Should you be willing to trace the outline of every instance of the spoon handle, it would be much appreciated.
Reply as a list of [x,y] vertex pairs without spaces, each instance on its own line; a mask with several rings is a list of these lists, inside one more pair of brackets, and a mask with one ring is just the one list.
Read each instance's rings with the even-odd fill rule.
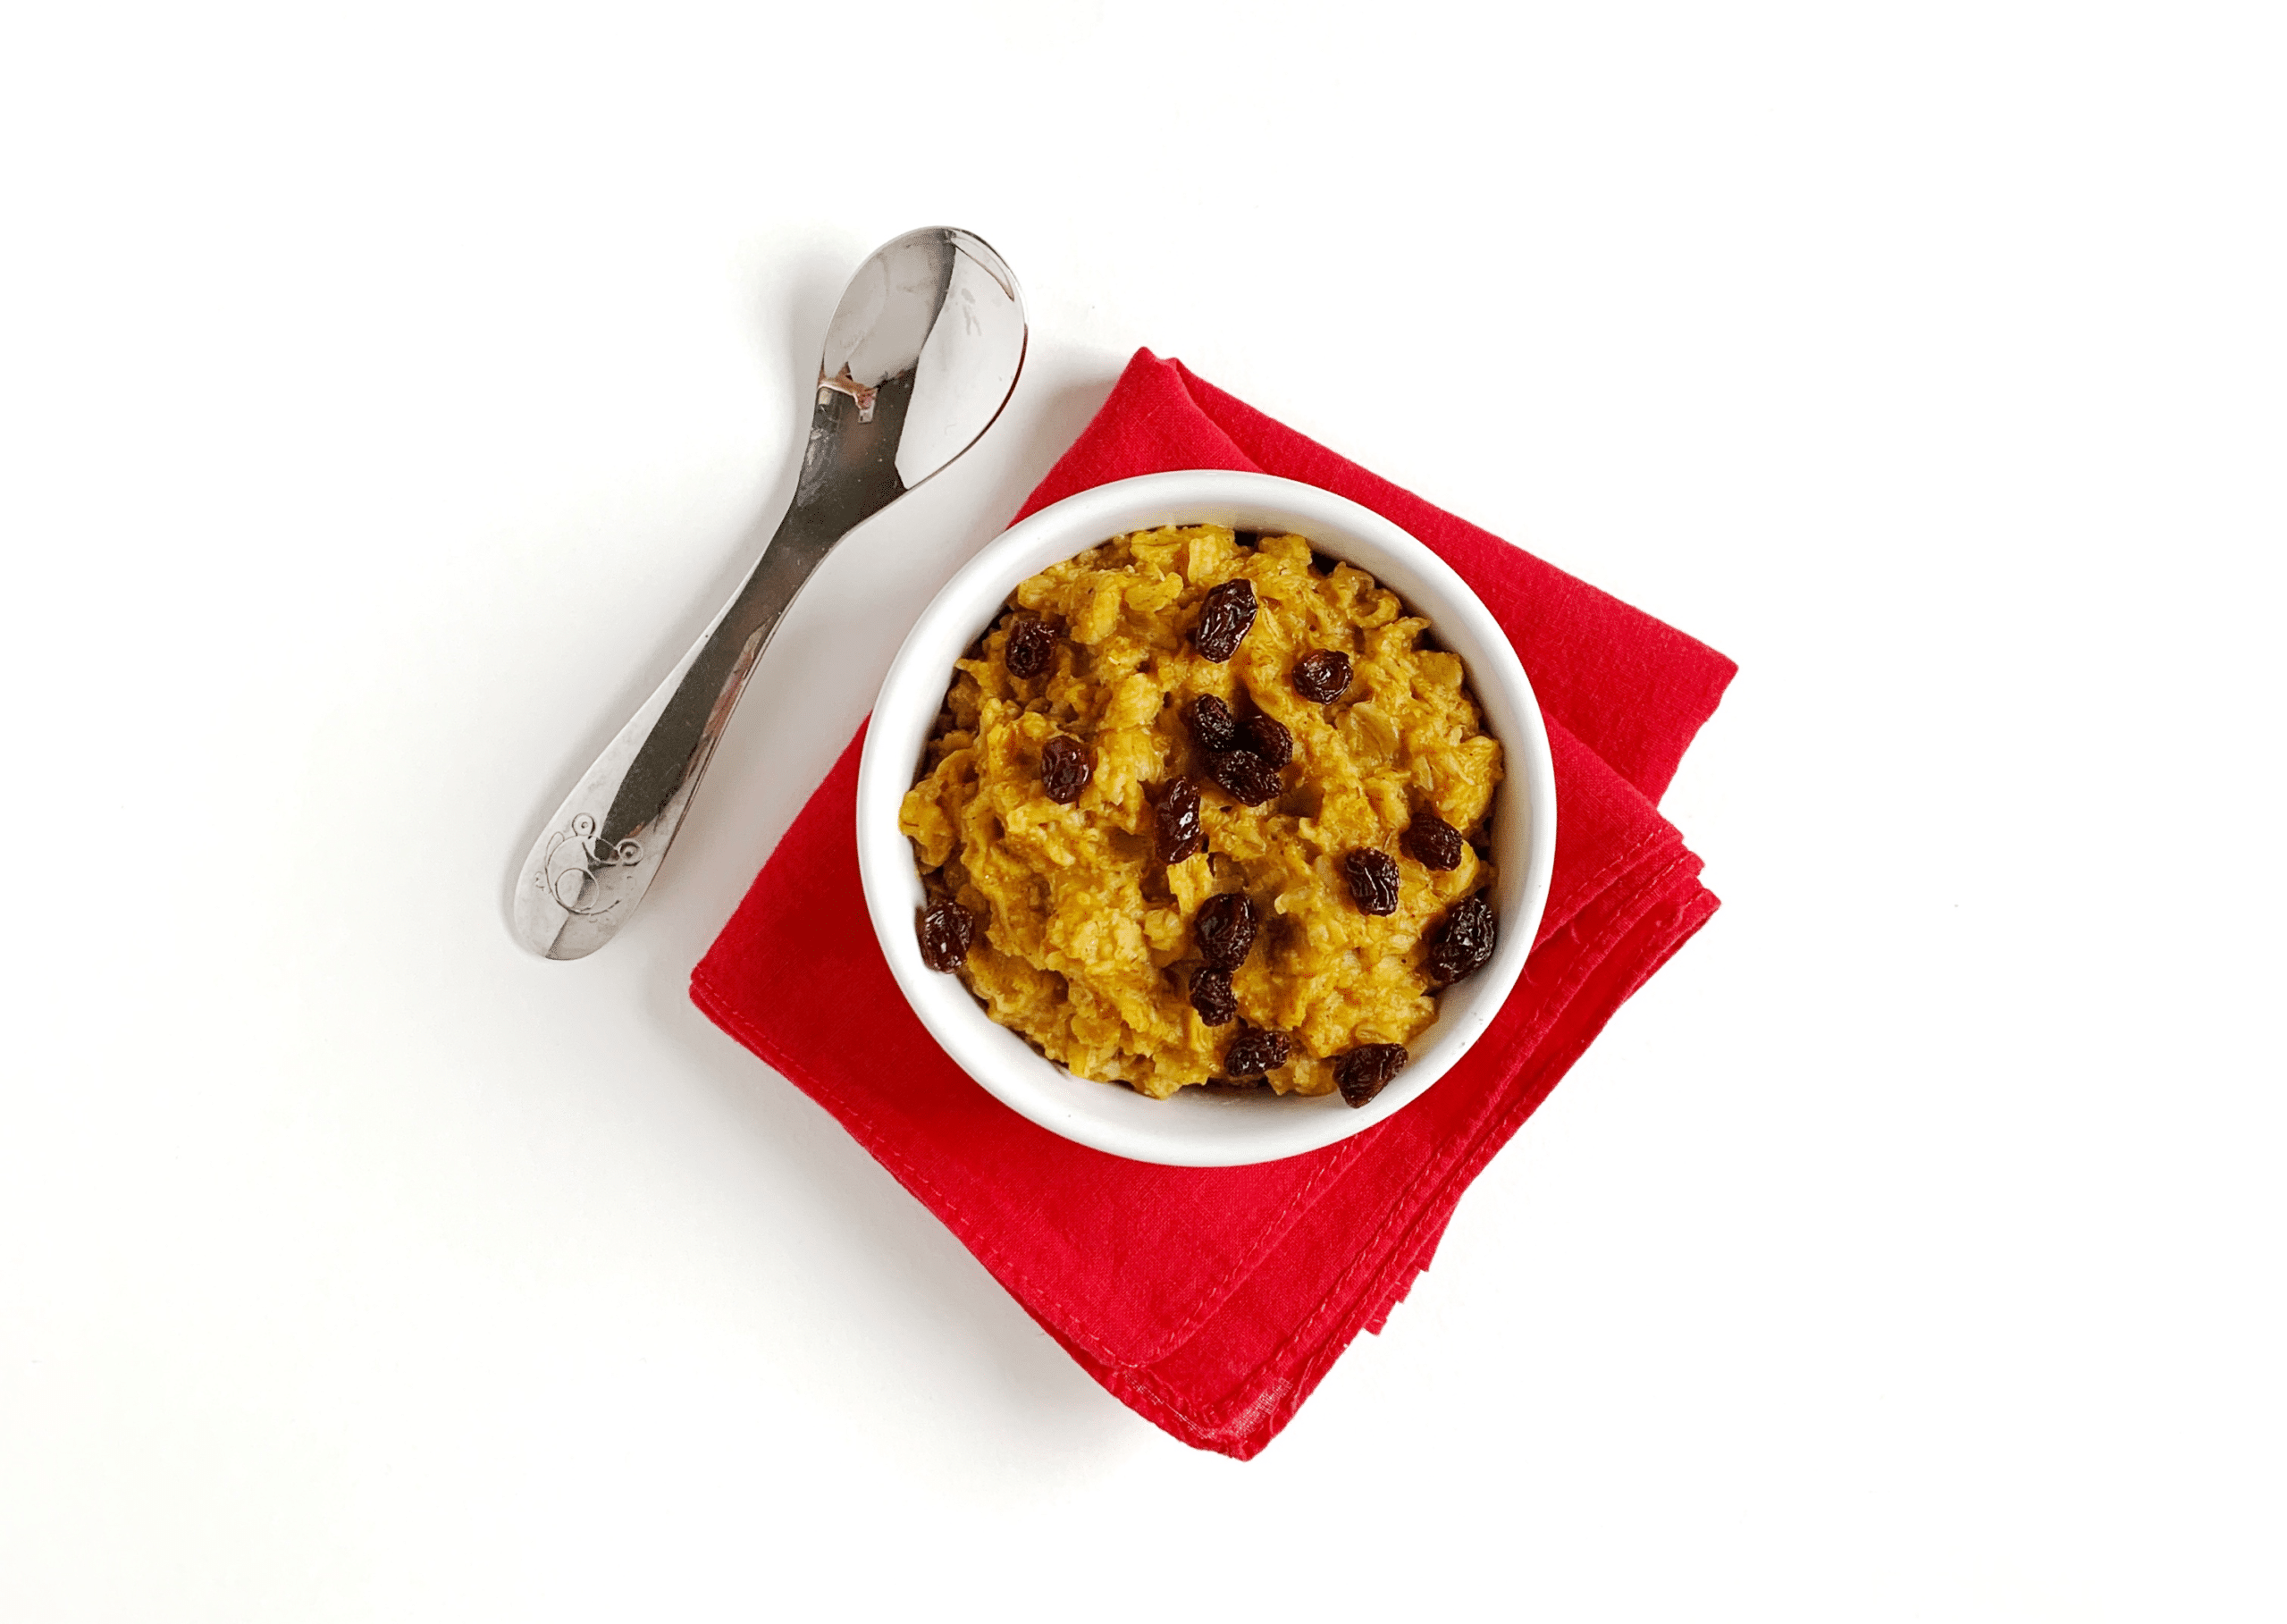
[[513,909],[516,934],[527,948],[550,959],[582,958],[607,943],[630,917],[655,879],[720,735],[759,657],[802,585],[842,535],[904,492],[889,459],[911,384],[910,374],[884,386],[862,421],[851,397],[821,390],[795,501],[748,580],[565,798],[533,846],[516,881]]

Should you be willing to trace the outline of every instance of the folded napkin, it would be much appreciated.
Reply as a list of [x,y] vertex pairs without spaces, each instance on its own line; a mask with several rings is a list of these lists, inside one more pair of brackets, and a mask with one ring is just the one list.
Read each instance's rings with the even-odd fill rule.
[[1385,1122],[1327,1149],[1250,1168],[1186,1169],[1133,1163],[1071,1143],[1022,1118],[967,1078],[938,1048],[900,995],[867,921],[853,842],[856,740],[811,799],[692,978],[693,998],[713,1020],[821,1105],[953,1232],[1037,1321],[1114,1396],[1184,1442],[1247,1460],[1274,1437],[1360,1330],[1377,1331],[1429,1259],[1459,1196],[1619,1006],[1716,909],[1694,857],[1653,805],[1736,668],[1711,649],[1355,466],[1148,351],[1138,352],[1099,413],[1030,498],[1026,511],[1114,479],[1182,467],[1261,470],[1326,488],[1374,509],[1431,546],[1472,585],[1516,644],[1549,722],[1560,811],[1553,888],[1525,973],[1487,1034],[1435,1086]]

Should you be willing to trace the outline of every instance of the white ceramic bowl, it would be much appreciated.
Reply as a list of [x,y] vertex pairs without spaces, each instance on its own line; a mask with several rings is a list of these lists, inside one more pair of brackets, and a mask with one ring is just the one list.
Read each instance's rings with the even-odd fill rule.
[[[1511,989],[1537,930],[1551,879],[1555,835],[1554,780],[1539,707],[1510,644],[1475,593],[1423,543],[1367,509],[1315,487],[1257,474],[1190,470],[1144,476],[1088,490],[1035,514],[993,540],[940,591],[910,634],[881,686],[864,745],[857,792],[857,846],[869,911],[895,977],[926,1027],[967,1074],[1023,1116],[1071,1140],[1123,1157],[1178,1165],[1234,1165],[1273,1160],[1325,1147],[1390,1116],[1432,1086],[1484,1032]],[[1440,995],[1437,1021],[1410,1045],[1408,1067],[1365,1108],[1351,1108],[1336,1094],[1313,1098],[1216,1094],[1192,1088],[1164,1101],[1070,1074],[988,1018],[955,976],[930,972],[921,959],[914,922],[925,899],[910,845],[897,821],[962,651],[999,614],[1013,587],[1032,574],[1119,534],[1179,522],[1303,534],[1316,550],[1361,567],[1431,621],[1441,645],[1462,657],[1488,728],[1504,745],[1506,778],[1496,797],[1492,835],[1499,946],[1490,964]]]

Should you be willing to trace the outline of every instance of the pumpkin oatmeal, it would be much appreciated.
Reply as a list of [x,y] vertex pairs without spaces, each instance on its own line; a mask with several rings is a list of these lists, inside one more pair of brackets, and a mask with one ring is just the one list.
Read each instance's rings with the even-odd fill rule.
[[1502,768],[1501,745],[1484,732],[1459,657],[1434,648],[1427,626],[1361,569],[1315,558],[1307,540],[1196,525],[1122,534],[1023,581],[1001,620],[961,660],[917,780],[900,808],[931,899],[918,928],[992,1016],[1075,1073],[1163,1098],[1190,1084],[1227,1083],[1366,1102],[1405,1064],[1404,1048],[1434,1019],[1436,991],[1491,958],[1492,868],[1479,851]]

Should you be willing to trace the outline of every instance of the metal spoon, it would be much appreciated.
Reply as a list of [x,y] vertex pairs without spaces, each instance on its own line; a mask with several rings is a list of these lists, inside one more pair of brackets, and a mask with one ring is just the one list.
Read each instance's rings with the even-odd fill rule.
[[793,598],[826,554],[847,532],[953,461],[987,431],[1012,393],[1026,352],[1027,325],[1013,274],[980,239],[956,229],[928,228],[895,238],[861,265],[843,295],[826,337],[806,452],[792,505],[749,579],[567,797],[529,854],[514,889],[516,934],[533,951],[552,959],[581,958],[608,942],[628,919],[652,882],[748,676]]

